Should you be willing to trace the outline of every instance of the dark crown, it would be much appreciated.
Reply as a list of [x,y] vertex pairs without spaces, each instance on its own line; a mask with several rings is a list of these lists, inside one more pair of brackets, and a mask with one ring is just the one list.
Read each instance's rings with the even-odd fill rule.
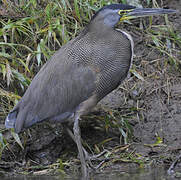
[[133,6],[124,4],[113,4],[105,6],[100,9],[92,16],[91,20],[93,20],[99,13],[100,12],[106,9],[119,10],[125,10],[134,9],[137,7]]

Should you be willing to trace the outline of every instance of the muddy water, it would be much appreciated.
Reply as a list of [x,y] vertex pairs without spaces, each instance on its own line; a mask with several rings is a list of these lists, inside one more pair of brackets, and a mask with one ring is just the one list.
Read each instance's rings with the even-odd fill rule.
[[[134,169],[136,170],[131,169],[126,172],[115,171],[111,172],[107,172],[94,174],[90,175],[90,180],[175,180],[177,179],[168,175],[166,170],[165,169],[161,167],[156,167],[158,168],[143,170],[145,169]],[[76,175],[72,176],[58,175],[54,176],[20,176],[15,178],[15,177],[4,178],[0,178],[2,180],[71,180],[71,179],[75,180],[79,180],[79,179],[83,180],[80,176]]]

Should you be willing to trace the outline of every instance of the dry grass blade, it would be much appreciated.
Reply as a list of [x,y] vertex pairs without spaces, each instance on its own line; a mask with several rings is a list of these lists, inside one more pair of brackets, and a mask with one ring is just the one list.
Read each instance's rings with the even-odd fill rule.
[[8,61],[6,59],[6,72],[7,82],[7,86],[11,85],[10,84],[11,79],[12,75],[12,72]]

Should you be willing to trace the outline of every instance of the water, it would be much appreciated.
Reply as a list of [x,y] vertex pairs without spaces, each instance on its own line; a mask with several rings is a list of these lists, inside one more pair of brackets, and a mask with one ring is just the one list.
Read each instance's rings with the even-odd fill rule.
[[[147,169],[147,170],[139,168],[140,169],[131,169],[126,172],[121,172],[117,170],[115,171],[108,170],[107,172],[101,173],[91,174],[90,178],[88,179],[93,180],[175,180],[179,178],[175,178],[168,175],[166,170],[165,169],[161,167],[156,167],[158,168]],[[27,176],[9,177],[0,177],[0,180],[73,180],[81,180],[83,179],[79,176],[74,175],[70,176],[59,174],[60,175],[52,176],[33,176],[27,175]]]

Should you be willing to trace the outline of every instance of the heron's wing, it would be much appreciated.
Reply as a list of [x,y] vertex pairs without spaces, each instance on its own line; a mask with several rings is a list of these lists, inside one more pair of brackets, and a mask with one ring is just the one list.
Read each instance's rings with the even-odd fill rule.
[[60,115],[60,117],[65,118],[73,113],[80,103],[92,96],[96,88],[95,81],[95,75],[91,68],[73,63],[66,62],[65,59],[61,59],[57,60],[59,57],[57,52],[53,57],[48,64],[45,65],[35,77],[27,90],[21,100],[14,109],[16,112],[17,118],[16,116],[15,128],[16,132],[20,132],[24,127],[28,127],[37,122],[42,121],[45,119]]

